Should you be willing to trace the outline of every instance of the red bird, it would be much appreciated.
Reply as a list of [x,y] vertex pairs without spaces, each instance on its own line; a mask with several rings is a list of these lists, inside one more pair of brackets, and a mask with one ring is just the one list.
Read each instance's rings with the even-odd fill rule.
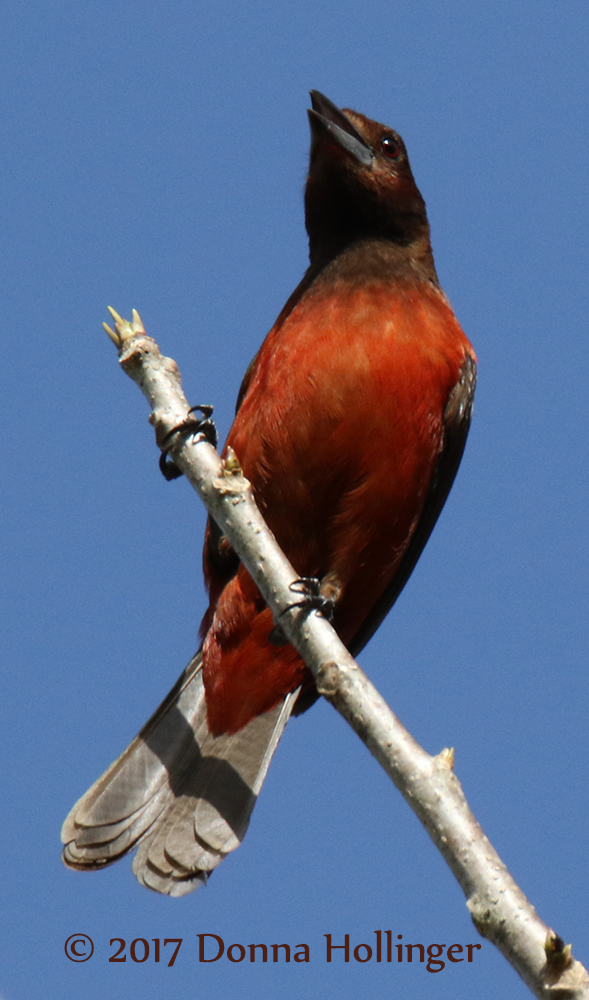
[[[314,90],[310,118],[312,141],[305,205],[311,264],[246,373],[227,445],[234,448],[271,530],[300,575],[319,579],[322,595],[334,602],[333,625],[354,655],[366,644],[404,587],[443,507],[462,456],[470,420],[476,373],[476,357],[439,285],[433,260],[424,201],[415,183],[402,139],[391,129],[348,109],[342,111]],[[102,867],[139,845],[132,869],[141,883],[160,892],[178,896],[193,890],[242,839],[271,758],[289,716],[306,709],[317,697],[311,674],[292,646],[277,639],[270,610],[214,521],[208,521],[203,564],[211,602],[202,624],[203,645],[160,708],[125,752],[73,808],[63,827],[65,863],[80,870]]]

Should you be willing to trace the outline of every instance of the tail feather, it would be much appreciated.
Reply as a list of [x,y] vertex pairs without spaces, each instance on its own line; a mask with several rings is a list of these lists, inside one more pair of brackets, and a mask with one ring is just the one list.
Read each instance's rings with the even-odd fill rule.
[[95,869],[111,863],[139,845],[133,865],[134,875],[147,887],[166,894],[181,895],[193,890],[242,840],[271,759],[299,693],[295,690],[278,706],[256,718],[237,733],[215,737],[208,730],[201,657],[199,652],[188,666],[171,692],[128,748],[74,806],[63,825],[64,861],[68,866],[83,870]]

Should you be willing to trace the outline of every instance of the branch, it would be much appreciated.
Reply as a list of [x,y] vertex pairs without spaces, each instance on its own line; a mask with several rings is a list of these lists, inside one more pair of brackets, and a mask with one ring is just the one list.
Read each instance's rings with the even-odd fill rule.
[[540,919],[490,843],[469,808],[458,779],[453,772],[454,751],[446,749],[433,758],[410,735],[351,656],[325,617],[293,604],[293,584],[299,578],[266,525],[254,501],[251,485],[243,476],[237,457],[231,450],[223,460],[202,433],[196,433],[175,361],[162,356],[156,343],[147,336],[136,310],[131,324],[111,309],[117,332],[103,325],[118,349],[122,368],[139,386],[149,402],[158,445],[169,452],[174,462],[189,480],[247,568],[281,628],[311,670],[319,690],[346,719],[396,785],[444,857],[463,890],[477,931],[496,945],[537,997],[564,1000],[589,1000],[589,975],[583,965],[573,958],[571,948]]

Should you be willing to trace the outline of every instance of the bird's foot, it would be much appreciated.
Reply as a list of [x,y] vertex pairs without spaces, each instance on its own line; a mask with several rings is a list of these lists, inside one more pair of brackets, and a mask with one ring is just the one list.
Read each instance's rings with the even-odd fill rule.
[[[166,434],[161,444],[162,452],[159,462],[160,471],[166,480],[171,481],[183,475],[182,471],[167,456],[171,447],[167,444],[175,434],[180,433],[185,436],[193,436],[200,435],[216,448],[218,439],[216,427],[211,417],[213,410],[213,406],[203,404],[192,407],[183,421]],[[202,415],[201,419],[189,416],[198,410]]]
[[281,612],[280,617],[295,608],[306,611],[317,610],[330,622],[333,618],[335,607],[335,597],[330,593],[326,594],[322,581],[314,577],[301,577],[288,586],[291,591],[302,595],[302,599],[289,605]]
[[[328,621],[332,621],[335,609],[336,599],[331,585],[325,586],[323,582],[314,577],[301,577],[290,584],[289,589],[294,593],[301,594],[301,599],[290,604],[280,612],[279,618],[283,617],[286,613],[294,609],[307,613],[313,610],[319,611]],[[288,641],[280,625],[276,624],[269,633],[269,640],[272,645],[280,646],[285,645]]]

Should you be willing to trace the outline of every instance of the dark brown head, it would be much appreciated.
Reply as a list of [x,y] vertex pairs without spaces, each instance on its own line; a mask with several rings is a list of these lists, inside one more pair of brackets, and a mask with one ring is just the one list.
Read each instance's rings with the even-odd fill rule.
[[319,92],[311,91],[313,109],[308,112],[311,126],[311,145],[310,166],[305,196],[306,226],[309,235],[311,262],[331,259],[351,244],[366,239],[390,241],[402,248],[421,243],[422,252],[429,253],[429,230],[424,201],[414,181],[403,140],[393,130],[349,109],[341,110]]

